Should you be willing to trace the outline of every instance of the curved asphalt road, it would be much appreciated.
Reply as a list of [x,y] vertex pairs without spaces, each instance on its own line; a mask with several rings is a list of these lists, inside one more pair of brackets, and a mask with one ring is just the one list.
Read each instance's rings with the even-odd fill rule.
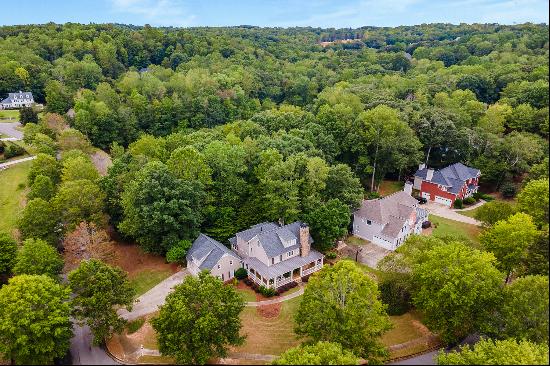
[[436,365],[435,356],[438,354],[439,350],[438,350],[427,353],[411,358],[399,361],[394,362],[390,362],[389,365]]
[[101,348],[92,345],[92,335],[88,326],[84,326],[82,327],[74,324],[73,327],[74,332],[70,347],[72,362],[73,365],[121,365],[114,360]]
[[0,134],[6,135],[20,140],[21,139],[23,138],[23,132],[16,129],[16,127],[21,127],[21,124],[18,122],[12,122],[8,123],[0,122]]

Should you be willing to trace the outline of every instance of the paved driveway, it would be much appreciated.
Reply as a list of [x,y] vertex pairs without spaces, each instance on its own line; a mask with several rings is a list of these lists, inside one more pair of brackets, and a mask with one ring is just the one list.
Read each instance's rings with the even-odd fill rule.
[[75,324],[73,327],[74,332],[70,346],[72,361],[72,365],[118,365],[119,363],[114,360],[101,348],[92,345],[92,335],[88,326],[84,326],[82,327]]
[[18,122],[14,122],[8,123],[0,122],[0,134],[6,135],[20,140],[21,139],[23,138],[23,132],[16,129],[16,127],[21,127],[21,124]]
[[469,224],[480,226],[481,222],[473,218],[459,214],[459,213],[448,207],[434,202],[429,202],[421,206],[427,210],[431,214],[442,217],[452,220],[462,222]]
[[388,255],[391,251],[385,249],[370,242],[365,240],[365,244],[359,245],[347,245],[341,249],[341,255],[349,258],[353,260],[357,260],[358,262],[366,265],[371,268],[377,268],[378,262]]
[[120,316],[130,321],[140,317],[157,311],[159,306],[164,304],[166,296],[171,292],[176,285],[180,284],[189,273],[186,269],[178,272],[169,277],[138,298],[131,312],[129,312],[125,309],[121,309],[117,312]]

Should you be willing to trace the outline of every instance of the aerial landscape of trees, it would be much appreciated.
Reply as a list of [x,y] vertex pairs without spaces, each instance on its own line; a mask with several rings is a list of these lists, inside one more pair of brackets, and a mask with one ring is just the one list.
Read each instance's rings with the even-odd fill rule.
[[[348,233],[353,214],[363,199],[380,196],[382,182],[408,180],[422,162],[437,169],[458,161],[481,170],[481,189],[500,198],[478,208],[474,215],[482,224],[478,243],[454,236],[413,236],[379,263],[376,281],[354,262],[341,260],[310,277],[293,322],[303,343],[282,353],[273,364],[350,364],[383,362],[388,354],[379,338],[392,327],[388,315],[401,315],[413,307],[445,346],[454,346],[470,334],[482,335],[477,345],[438,355],[439,363],[458,364],[501,362],[548,363],[548,138],[549,131],[548,26],[544,24],[428,24],[390,28],[364,27],[353,29],[227,27],[215,28],[183,28],[98,24],[0,26],[0,97],[16,90],[30,90],[45,110],[22,109],[23,141],[35,154],[26,181],[24,207],[16,219],[17,233],[0,233],[0,355],[16,363],[51,363],[67,355],[72,320],[90,327],[97,345],[127,325],[116,309],[131,308],[135,294],[123,269],[107,264],[103,244],[112,239],[137,244],[146,252],[165,257],[169,263],[184,264],[186,252],[200,231],[223,243],[238,232],[263,221],[289,223],[299,220],[309,224],[316,249],[332,255],[336,242]],[[245,304],[232,287],[204,273],[197,278],[189,276],[170,294],[151,324],[157,334],[160,353],[182,363],[203,364],[245,341],[240,316]],[[95,153],[104,153],[111,164],[100,171]]]

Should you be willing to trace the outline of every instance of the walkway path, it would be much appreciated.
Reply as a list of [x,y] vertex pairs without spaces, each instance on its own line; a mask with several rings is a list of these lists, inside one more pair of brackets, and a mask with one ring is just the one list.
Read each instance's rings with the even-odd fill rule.
[[137,299],[131,312],[129,312],[125,309],[119,309],[118,314],[125,319],[130,321],[145,315],[158,311],[158,307],[164,304],[166,296],[173,291],[173,288],[184,281],[182,280],[190,273],[185,269],[174,274],[158,284]]
[[302,295],[304,292],[304,287],[302,284],[299,290],[288,295],[282,296],[271,300],[267,300],[256,302],[247,302],[244,306],[254,307],[268,305],[284,302]]
[[18,130],[17,128],[22,126],[19,122],[13,122],[9,123],[0,123],[0,134],[7,135],[11,137],[19,139],[23,139],[23,132]]
[[480,226],[481,222],[473,218],[459,214],[459,213],[446,206],[432,202],[429,202],[424,205],[424,208],[428,210],[429,213],[438,216],[452,220],[462,222],[473,225]]
[[36,158],[36,156],[30,156],[30,157],[14,160],[4,163],[0,163],[0,170],[4,168],[6,168],[12,165],[13,165],[27,161],[28,161],[32,160]]
[[486,201],[481,199],[480,200],[480,201],[473,205],[466,208],[460,209],[455,209],[454,211],[456,212],[469,211],[477,208],[481,206],[486,203]]

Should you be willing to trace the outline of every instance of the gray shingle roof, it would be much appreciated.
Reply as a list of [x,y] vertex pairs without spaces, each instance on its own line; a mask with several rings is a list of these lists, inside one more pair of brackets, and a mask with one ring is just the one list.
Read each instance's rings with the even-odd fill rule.
[[[303,223],[299,221],[281,227],[274,223],[263,223],[255,225],[249,229],[236,234],[236,237],[240,237],[247,242],[256,237],[257,237],[261,245],[264,249],[268,257],[275,257],[300,247],[299,238],[299,231],[300,227]],[[310,246],[313,242],[313,238],[309,235],[309,240]],[[293,240],[294,240],[296,244],[290,245],[287,244]]]
[[405,223],[405,222],[416,209],[418,204],[417,200],[404,191],[400,191],[383,198],[374,200],[364,200],[360,208],[355,213],[357,216],[385,225],[382,231],[382,234],[391,238],[395,238]]
[[186,256],[188,261],[194,260],[200,263],[198,268],[211,270],[218,262],[224,254],[230,255],[240,260],[239,256],[234,252],[229,249],[222,244],[206,235],[201,233],[197,239],[193,243]]
[[32,92],[19,92],[15,93],[8,93],[8,97],[1,101],[1,103],[11,103],[15,101],[20,101],[26,99],[33,99],[33,97]]
[[[468,179],[474,178],[480,175],[480,170],[466,166],[461,163],[456,163],[439,170],[434,171],[431,182],[449,187],[448,191],[452,193],[457,194]],[[416,174],[414,175],[426,181],[427,168],[417,170]]]

